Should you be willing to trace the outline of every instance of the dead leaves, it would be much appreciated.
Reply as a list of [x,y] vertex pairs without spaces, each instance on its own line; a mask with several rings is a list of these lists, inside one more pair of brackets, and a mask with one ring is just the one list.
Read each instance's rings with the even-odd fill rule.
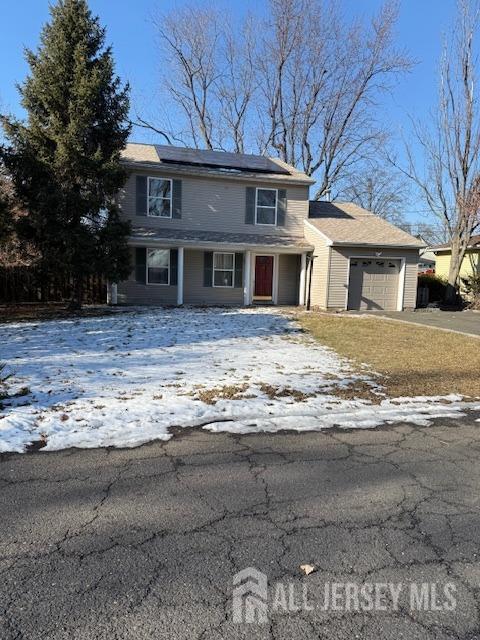
[[316,567],[314,565],[308,564],[304,564],[300,565],[300,570],[307,576],[316,571]]

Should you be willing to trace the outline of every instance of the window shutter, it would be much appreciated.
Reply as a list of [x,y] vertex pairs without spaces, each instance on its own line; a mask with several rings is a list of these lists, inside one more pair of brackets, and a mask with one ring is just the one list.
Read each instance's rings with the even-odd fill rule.
[[243,288],[243,271],[244,253],[235,253],[235,275],[234,288]]
[[175,286],[178,284],[178,249],[170,249],[170,285]]
[[136,216],[147,216],[147,177],[136,175]]
[[182,180],[172,180],[172,218],[176,219],[180,219],[182,216]]
[[146,284],[146,270],[147,256],[147,252],[146,248],[135,248],[135,278],[138,283]]
[[255,224],[255,202],[256,192],[255,188],[251,187],[246,187],[246,203],[245,220],[245,224]]
[[285,226],[285,222],[287,205],[287,195],[285,189],[279,189],[278,192],[277,215],[277,226]]
[[204,252],[204,287],[212,287],[213,271],[213,252]]

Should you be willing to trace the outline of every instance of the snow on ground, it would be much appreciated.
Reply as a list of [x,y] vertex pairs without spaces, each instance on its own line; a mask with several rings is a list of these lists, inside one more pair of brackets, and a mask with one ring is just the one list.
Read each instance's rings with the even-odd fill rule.
[[70,447],[135,446],[151,440],[170,438],[169,428],[200,426],[210,430],[240,433],[289,429],[300,431],[332,427],[365,428],[402,420],[423,424],[431,417],[459,416],[466,405],[455,395],[445,399],[417,398],[391,401],[386,398],[376,405],[365,399],[344,399],[348,394],[334,395],[353,384],[369,384],[379,390],[374,374],[356,372],[349,363],[305,334],[285,312],[271,309],[157,309],[135,310],[102,317],[0,325],[0,360],[13,375],[8,381],[10,395],[26,387],[25,394],[3,401],[4,407],[0,414],[0,451],[23,451],[30,442],[44,441],[46,451]]

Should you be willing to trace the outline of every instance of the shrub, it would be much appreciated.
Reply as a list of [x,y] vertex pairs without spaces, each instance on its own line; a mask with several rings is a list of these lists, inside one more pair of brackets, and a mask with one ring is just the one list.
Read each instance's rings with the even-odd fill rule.
[[439,302],[444,300],[447,286],[446,280],[434,274],[421,274],[418,278],[418,287],[427,287],[429,291],[429,302]]
[[470,306],[475,309],[480,309],[480,273],[470,275],[466,278],[462,278],[462,283],[465,296],[468,300],[470,302]]

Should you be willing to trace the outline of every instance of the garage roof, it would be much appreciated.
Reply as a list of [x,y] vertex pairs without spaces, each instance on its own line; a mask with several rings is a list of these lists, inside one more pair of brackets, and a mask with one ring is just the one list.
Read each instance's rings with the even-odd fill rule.
[[331,245],[390,246],[412,248],[418,248],[426,246],[422,241],[376,215],[352,203],[317,201],[310,201],[308,223],[324,236],[326,241]]

